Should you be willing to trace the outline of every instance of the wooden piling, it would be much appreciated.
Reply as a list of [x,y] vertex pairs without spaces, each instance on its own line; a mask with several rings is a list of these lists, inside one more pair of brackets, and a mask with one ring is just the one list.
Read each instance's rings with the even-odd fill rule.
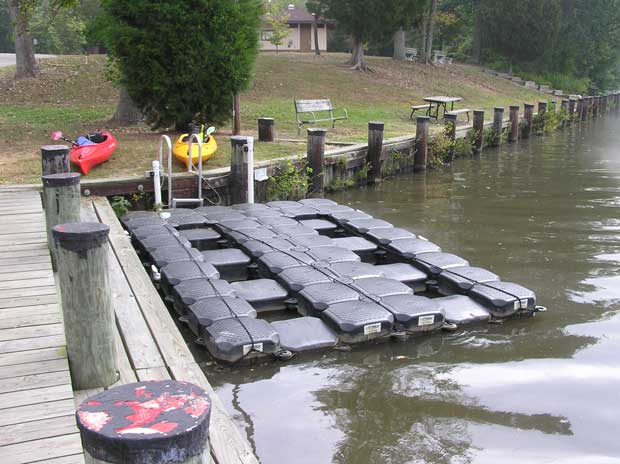
[[561,103],[561,111],[562,119],[561,126],[564,127],[567,123],[568,118],[568,114],[569,100],[565,99],[563,99]]
[[511,128],[508,139],[509,143],[513,143],[517,141],[519,137],[519,116],[520,106],[514,105],[509,106],[509,116],[510,120]]
[[427,116],[418,116],[416,120],[416,149],[414,159],[414,172],[422,172],[427,169],[428,151],[429,123],[431,119]]
[[48,245],[50,252],[52,267],[55,272],[58,268],[57,263],[56,247],[53,239],[52,228],[59,224],[80,222],[81,195],[80,194],[80,173],[61,173],[42,176],[44,210],[45,212]]
[[599,97],[597,96],[593,96],[592,99],[592,117],[597,117],[599,114]]
[[582,108],[582,121],[586,121],[589,117],[590,111],[590,105],[591,97],[584,97]]
[[382,154],[383,146],[384,126],[384,122],[368,122],[368,141],[367,162],[370,167],[368,179],[370,183],[379,183],[382,179]]
[[584,108],[585,101],[583,97],[579,97],[577,101],[577,105],[576,112],[574,116],[574,120],[577,121],[581,121],[583,120],[583,116]]
[[526,125],[527,127],[522,131],[521,138],[529,138],[531,134],[533,129],[534,117],[534,105],[526,103],[524,105],[524,120],[527,124]]
[[41,147],[42,167],[42,176],[53,174],[64,173],[70,172],[70,166],[69,147],[62,145],[47,145]]
[[194,384],[172,380],[161,380],[126,384],[109,389],[86,399],[79,407],[76,416],[83,446],[86,453],[86,462],[97,464],[173,464],[210,464],[209,430],[212,405],[211,400],[205,391]]
[[307,151],[308,166],[311,170],[310,196],[322,197],[324,193],[324,161],[326,129],[318,128],[308,128]]
[[275,142],[275,120],[272,118],[258,118],[258,138],[259,142]]
[[473,115],[473,129],[475,133],[474,150],[476,153],[480,153],[483,147],[484,137],[484,120],[485,112],[482,110],[474,110]]
[[109,232],[109,226],[99,223],[70,223],[57,225],[53,229],[53,236],[56,245],[58,261],[58,278],[61,293],[65,335],[72,382],[75,390],[108,387],[117,381],[117,361],[115,341],[115,322],[109,280],[107,239]]
[[494,116],[492,128],[494,135],[494,141],[493,146],[499,146],[501,143],[501,138],[503,130],[503,123],[504,107],[494,107]]
[[231,154],[230,187],[231,203],[233,204],[246,203],[248,200],[248,160],[245,148],[248,142],[248,137],[242,136],[231,136]]

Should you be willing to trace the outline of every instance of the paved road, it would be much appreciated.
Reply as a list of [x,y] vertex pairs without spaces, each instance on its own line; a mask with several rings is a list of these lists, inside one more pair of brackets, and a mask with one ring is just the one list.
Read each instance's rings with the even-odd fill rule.
[[[0,53],[0,67],[4,67],[8,66],[15,65],[15,54],[12,54]],[[54,58],[55,56],[56,55],[51,55],[37,54],[36,57],[40,59],[43,58]]]

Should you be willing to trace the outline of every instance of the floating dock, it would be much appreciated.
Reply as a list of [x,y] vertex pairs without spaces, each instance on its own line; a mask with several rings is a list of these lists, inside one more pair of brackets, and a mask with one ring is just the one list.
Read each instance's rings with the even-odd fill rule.
[[324,199],[308,199],[297,202],[281,201],[264,204],[245,204],[169,210],[161,213],[135,212],[125,215],[121,220],[138,254],[172,313],[189,325],[199,343],[205,346],[214,359],[228,364],[269,356],[285,360],[297,353],[379,340],[406,339],[420,334],[444,330],[453,331],[464,325],[533,316],[545,308],[538,306],[534,292],[517,284],[503,281],[494,273],[471,265],[465,258],[443,251],[439,245],[359,210]]

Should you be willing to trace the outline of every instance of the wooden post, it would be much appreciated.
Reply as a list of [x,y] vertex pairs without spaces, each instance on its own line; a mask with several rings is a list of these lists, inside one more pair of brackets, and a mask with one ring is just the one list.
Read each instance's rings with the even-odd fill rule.
[[583,97],[579,97],[577,101],[577,107],[576,112],[574,116],[575,121],[579,121],[583,120],[584,103],[585,101]]
[[258,118],[258,138],[259,142],[275,142],[275,120],[272,118]]
[[575,112],[576,102],[574,99],[570,99],[568,105],[568,122],[571,123],[573,122]]
[[590,115],[591,107],[591,97],[588,96],[584,98],[583,109],[582,120],[584,121],[588,119]]
[[455,114],[446,113],[444,116],[445,124],[446,135],[452,143],[452,147],[450,148],[449,155],[451,160],[454,159],[454,154],[455,152],[454,147],[454,143],[456,139],[456,135],[457,115]]
[[519,137],[519,114],[520,106],[515,105],[509,107],[509,114],[511,126],[511,131],[510,131],[508,140],[511,144],[517,141]]
[[87,399],[78,407],[76,416],[82,444],[86,453],[86,461],[96,464],[173,464],[210,464],[209,430],[211,411],[211,400],[203,389],[191,383],[171,380],[126,384],[106,390]]
[[229,188],[232,204],[246,203],[248,200],[248,165],[247,154],[244,147],[248,144],[248,137],[242,136],[231,136],[231,164]]
[[109,283],[108,268],[108,242],[109,226],[99,223],[70,223],[57,225],[53,229],[53,235],[56,245],[58,261],[58,274],[64,320],[64,327],[69,363],[74,390],[108,387],[117,381],[117,360],[114,334],[115,330],[114,311]]
[[527,122],[527,127],[521,134],[522,138],[529,138],[533,130],[534,118],[534,105],[526,103],[524,105],[524,121]]
[[474,151],[479,154],[482,151],[484,138],[484,118],[485,112],[482,110],[474,110],[473,115],[473,129],[475,132]]
[[80,210],[81,206],[80,185],[80,173],[62,173],[42,176],[42,182],[44,191],[43,198],[48,242],[53,270],[57,271],[57,261],[56,250],[52,232],[53,227],[59,224],[75,222],[80,222]]
[[241,129],[240,100],[240,93],[235,93],[233,97],[233,118],[232,131],[232,135],[238,135],[241,133]]
[[322,197],[324,193],[324,161],[326,129],[316,128],[308,128],[307,151],[308,166],[312,171],[311,176],[310,195],[315,196]]
[[414,159],[414,172],[421,172],[425,171],[427,167],[428,149],[428,145],[429,127],[430,117],[426,116],[418,116],[416,122],[416,149]]
[[499,146],[501,143],[501,139],[503,128],[503,121],[504,107],[494,107],[494,116],[492,128],[494,135],[495,135],[494,146]]
[[382,179],[382,152],[383,146],[384,124],[383,122],[368,122],[368,140],[367,163],[369,164],[370,168],[368,180],[372,183],[379,183]]
[[561,126],[564,127],[567,123],[568,118],[568,114],[569,100],[565,99],[563,99],[561,103],[561,109],[560,114],[562,115],[562,119]]
[[599,113],[599,97],[597,96],[593,96],[592,99],[592,117],[597,117]]
[[70,172],[70,166],[69,147],[62,145],[47,145],[41,147],[42,165],[42,176],[53,174]]
[[538,106],[538,117],[540,121],[541,127],[541,129],[544,133],[545,127],[545,117],[547,110],[548,107],[548,103],[544,101],[539,101]]
[[608,95],[602,95],[601,98],[601,105],[602,113],[605,114],[608,112],[607,107],[607,105]]

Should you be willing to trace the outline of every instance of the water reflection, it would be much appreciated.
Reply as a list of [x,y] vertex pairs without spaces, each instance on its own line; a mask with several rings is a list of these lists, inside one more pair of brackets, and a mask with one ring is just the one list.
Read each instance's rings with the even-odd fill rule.
[[331,352],[299,358],[289,363],[223,371],[207,365],[207,373],[264,464],[297,463],[474,463],[620,462],[620,433],[618,385],[620,378],[620,243],[619,239],[620,121],[612,117],[484,154],[478,159],[459,161],[446,170],[431,172],[425,177],[403,177],[366,190],[341,193],[335,198],[419,233],[474,263],[537,291],[540,301],[551,308],[541,317],[498,325],[475,327],[459,333],[419,338],[413,341],[356,348],[348,353]]

